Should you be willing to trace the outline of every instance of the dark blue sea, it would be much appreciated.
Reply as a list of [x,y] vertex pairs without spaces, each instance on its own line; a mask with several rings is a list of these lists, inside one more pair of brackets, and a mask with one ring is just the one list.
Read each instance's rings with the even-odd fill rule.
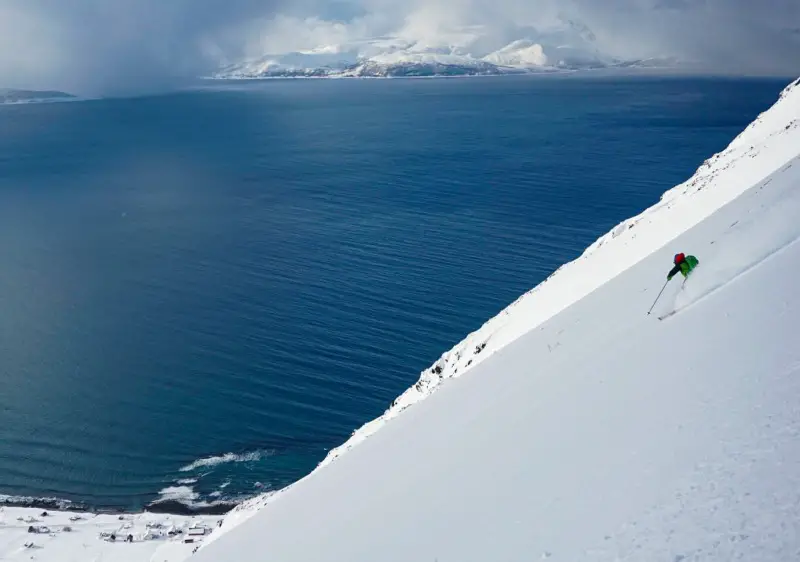
[[620,221],[656,202],[663,191],[684,180],[773,102],[788,80],[577,76],[412,80],[301,80],[219,83],[164,96],[0,107],[0,495],[65,499],[94,508],[140,509],[161,497],[194,505],[235,500],[288,484],[303,476],[357,427],[377,416],[439,356]]

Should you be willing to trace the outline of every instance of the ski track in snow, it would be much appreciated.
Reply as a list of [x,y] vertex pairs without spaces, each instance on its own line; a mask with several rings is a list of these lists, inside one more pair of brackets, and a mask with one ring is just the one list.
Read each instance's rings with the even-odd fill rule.
[[[774,255],[785,250],[799,239],[793,223],[781,220],[786,213],[800,215],[800,202],[790,197],[785,198],[780,205],[772,205],[761,200],[760,195],[774,181],[772,175],[741,197],[747,198],[750,207],[745,215],[732,222],[722,235],[710,241],[702,248],[703,258],[698,266],[684,282],[674,298],[671,310],[659,318],[664,319],[695,305],[750,271]],[[794,158],[776,174],[788,172],[795,166],[800,167],[800,158]]]
[[721,282],[715,285],[709,290],[667,313],[659,318],[661,320],[671,317],[678,313],[691,307],[696,304],[701,302],[729,284],[736,281],[740,277],[746,274],[774,256],[786,250],[800,240],[800,236],[787,244],[772,251],[765,257],[757,261],[732,278]]
[[[566,309],[658,250],[752,188],[763,188],[771,182],[770,175],[787,171],[795,164],[800,150],[800,79],[787,87],[773,107],[763,113],[721,152],[706,160],[689,180],[665,192],[658,203],[637,216],[624,221],[594,243],[577,259],[561,267],[543,282],[517,300],[457,345],[421,374],[419,381],[396,399],[383,415],[356,430],[348,441],[333,450],[309,476],[282,490],[254,498],[243,503],[226,516],[221,533],[216,533],[206,545],[248,520],[260,510],[337,460],[341,455],[359,445],[405,410],[432,395],[447,380],[460,377]],[[713,262],[712,256],[700,250],[687,249],[699,256],[702,266]],[[652,284],[657,287],[671,265],[668,261]],[[548,351],[553,354],[563,342],[548,343]]]

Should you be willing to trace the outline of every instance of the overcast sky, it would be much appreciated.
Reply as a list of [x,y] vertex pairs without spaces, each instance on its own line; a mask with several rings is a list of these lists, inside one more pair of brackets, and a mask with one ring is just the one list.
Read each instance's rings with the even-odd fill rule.
[[466,26],[480,26],[481,32],[497,43],[513,40],[521,28],[550,26],[559,15],[579,19],[591,28],[604,52],[624,57],[671,55],[698,61],[709,67],[744,73],[800,74],[800,0],[0,0],[0,87],[59,89],[86,94],[122,93],[167,87],[239,57],[314,47],[389,34],[398,34],[433,43],[438,38],[457,35]]

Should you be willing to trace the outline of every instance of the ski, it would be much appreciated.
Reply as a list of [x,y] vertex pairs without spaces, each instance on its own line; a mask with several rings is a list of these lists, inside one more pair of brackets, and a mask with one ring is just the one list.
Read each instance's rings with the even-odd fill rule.
[[670,317],[677,313],[680,310],[674,310],[662,316],[658,316],[658,319],[661,321],[665,320],[665,319]]

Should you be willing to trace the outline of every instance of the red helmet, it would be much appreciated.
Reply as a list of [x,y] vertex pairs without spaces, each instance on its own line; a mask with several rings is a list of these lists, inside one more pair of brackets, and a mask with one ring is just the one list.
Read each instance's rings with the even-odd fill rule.
[[679,253],[674,256],[674,262],[676,265],[684,261],[685,260],[685,256],[683,253]]

